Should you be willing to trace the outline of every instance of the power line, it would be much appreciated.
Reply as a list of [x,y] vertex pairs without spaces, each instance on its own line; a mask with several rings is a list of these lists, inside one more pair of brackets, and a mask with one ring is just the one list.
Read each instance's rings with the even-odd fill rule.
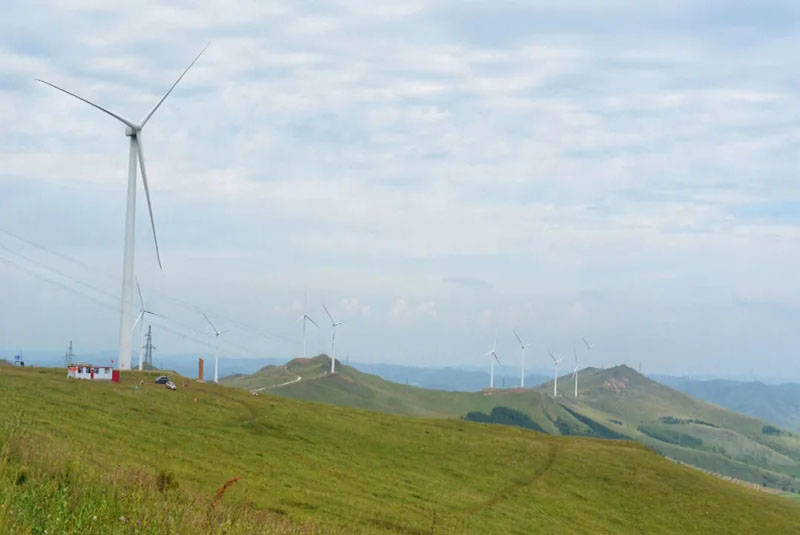
[[[53,250],[45,246],[32,241],[6,229],[0,228],[1,232],[26,244],[76,265],[87,271],[95,273],[112,280],[116,277],[67,255]],[[299,343],[296,339],[272,332],[266,329],[255,327],[238,320],[213,311],[213,315],[237,326],[242,330],[250,332],[272,342],[278,341],[293,345]],[[6,246],[0,244],[1,247],[12,253],[53,272],[76,283],[118,300],[116,295],[104,290],[99,289],[35,260],[28,256],[12,250]],[[201,313],[201,308],[158,290],[154,288],[154,293],[187,309],[197,313]],[[202,334],[206,334],[185,324],[184,326]]]
[[[58,286],[63,289],[74,294],[92,301],[96,304],[115,311],[119,311],[119,304],[111,304],[101,300],[94,296],[70,286],[61,281],[55,280],[35,271],[8,258],[0,255],[0,262],[6,265],[33,276],[45,282]],[[232,354],[237,354],[241,356],[248,356],[257,355],[258,353],[242,346],[228,342],[223,342],[222,349],[225,353]],[[214,348],[213,344],[201,340],[195,337],[160,324],[161,328],[173,334],[188,340],[190,340],[209,348]],[[167,321],[199,333],[199,334],[206,335],[195,329],[180,322],[164,319]],[[80,283],[83,285],[98,291],[98,290],[84,283]],[[233,349],[238,346],[239,350]]]

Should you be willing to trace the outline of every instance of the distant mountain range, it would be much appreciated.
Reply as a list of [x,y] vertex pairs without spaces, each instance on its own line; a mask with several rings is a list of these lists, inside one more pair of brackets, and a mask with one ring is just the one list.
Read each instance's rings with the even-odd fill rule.
[[697,399],[649,379],[626,366],[603,369],[587,368],[579,372],[579,396],[574,396],[574,384],[568,375],[559,378],[559,394],[554,398],[552,380],[534,388],[488,389],[477,392],[457,392],[422,388],[389,381],[337,362],[337,374],[330,375],[330,357],[322,355],[309,359],[294,359],[285,365],[265,367],[253,374],[241,374],[223,379],[225,384],[297,399],[343,405],[384,412],[429,417],[464,417],[468,414],[481,421],[495,421],[500,407],[500,417],[508,421],[525,421],[525,426],[550,434],[630,439],[642,443],[671,458],[709,471],[766,486],[800,490],[800,437],[775,425]]
[[680,391],[697,398],[746,414],[760,418],[792,430],[800,432],[800,384],[792,383],[769,385],[759,382],[750,382],[723,380],[695,380],[687,378],[663,377],[662,382]]

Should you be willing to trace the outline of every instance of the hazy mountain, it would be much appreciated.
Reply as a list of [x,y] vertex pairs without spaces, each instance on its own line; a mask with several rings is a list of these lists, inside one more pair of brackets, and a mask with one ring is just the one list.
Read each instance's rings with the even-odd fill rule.
[[796,431],[800,431],[800,384],[792,383],[773,385],[756,382],[748,382],[724,380],[706,380],[702,381],[685,378],[666,377],[661,380],[676,389],[695,397],[742,413],[754,416]]
[[[387,364],[353,363],[361,371],[379,376],[389,381],[417,386],[425,388],[452,391],[478,391],[489,386],[490,376],[488,372],[453,367],[437,368],[418,367]],[[495,385],[513,387],[519,385],[520,379],[519,374],[513,375],[502,369],[495,371]],[[537,374],[526,375],[525,383],[529,386],[539,385],[550,378],[546,376]]]

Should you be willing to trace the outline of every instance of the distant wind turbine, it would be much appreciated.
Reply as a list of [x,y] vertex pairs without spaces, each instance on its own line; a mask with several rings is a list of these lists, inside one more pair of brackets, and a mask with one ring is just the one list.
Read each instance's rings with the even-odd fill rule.
[[548,352],[554,364],[554,397],[557,397],[557,390],[558,368],[558,364],[563,360],[563,356],[559,356],[559,358],[555,357],[552,352]]
[[525,352],[526,344],[522,340],[518,333],[514,329],[513,332],[521,347],[521,388],[524,388],[525,384],[524,385],[525,375]]
[[218,384],[218,361],[219,363],[218,354],[218,341],[219,337],[227,331],[219,331],[211,321],[205,313],[202,313],[203,316],[212,328],[214,332],[215,338],[214,368],[214,382]]
[[490,357],[490,389],[494,389],[494,364],[496,360],[498,364],[501,364],[498,357],[496,353],[496,336],[491,350],[484,355]]
[[326,306],[322,304],[324,310],[331,321],[332,331],[331,341],[332,345],[331,370],[331,374],[335,374],[335,344],[336,328],[344,322],[336,322]]
[[144,342],[143,338],[144,334],[143,332],[144,316],[149,314],[150,315],[166,319],[164,316],[151,311],[146,308],[140,286],[137,279],[136,284],[141,306],[139,315],[137,317],[131,329],[132,332],[136,327],[138,323],[139,327],[139,355],[138,370],[142,372],[143,366],[143,346]]
[[319,328],[319,326],[311,317],[307,315],[308,296],[306,292],[305,307],[304,305],[303,313],[297,320],[297,322],[302,322],[303,351],[303,358],[306,358],[306,326],[309,321],[316,327]]
[[573,353],[575,362],[575,366],[573,374],[574,382],[574,395],[577,399],[578,395],[578,369],[579,369],[577,352],[575,348],[573,348]]
[[118,364],[119,368],[125,370],[131,368],[131,345],[133,308],[135,207],[137,167],[141,169],[143,185],[146,197],[158,263],[162,267],[148,185],[142,145],[142,131],[146,124],[168,96],[199,58],[208,46],[206,46],[182,73],[170,88],[140,123],[136,123],[99,105],[51,83],[40,79],[36,80],[82,101],[118,120],[126,126],[125,134],[130,140],[126,215],[120,317],[120,330]]

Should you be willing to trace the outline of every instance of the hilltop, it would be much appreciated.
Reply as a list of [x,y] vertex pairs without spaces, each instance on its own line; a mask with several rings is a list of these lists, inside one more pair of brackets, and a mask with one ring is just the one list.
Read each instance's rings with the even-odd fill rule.
[[715,473],[774,488],[800,491],[800,437],[758,419],[700,401],[654,381],[624,365],[607,369],[587,368],[579,372],[579,397],[574,397],[574,384],[568,374],[559,378],[559,396],[554,399],[552,381],[531,389],[498,389],[479,392],[449,392],[412,387],[390,382],[337,362],[337,374],[330,376],[330,357],[321,355],[310,359],[295,359],[282,366],[269,366],[252,375],[226,378],[225,383],[235,386],[263,389],[280,396],[356,407],[390,413],[430,417],[463,417],[470,413],[484,413],[487,418],[494,408],[503,407],[518,411],[530,419],[531,427],[553,435],[584,436],[635,440],[671,458]]
[[141,533],[203,532],[250,533],[652,533],[800,533],[800,503],[741,487],[672,462],[633,442],[550,436],[518,428],[471,423],[460,420],[411,418],[260,395],[209,383],[194,383],[173,392],[152,383],[153,373],[124,372],[120,384],[67,380],[60,369],[0,369],[0,388],[4,409],[0,414],[0,504],[0,531],[38,532],[129,533],[137,523]]

